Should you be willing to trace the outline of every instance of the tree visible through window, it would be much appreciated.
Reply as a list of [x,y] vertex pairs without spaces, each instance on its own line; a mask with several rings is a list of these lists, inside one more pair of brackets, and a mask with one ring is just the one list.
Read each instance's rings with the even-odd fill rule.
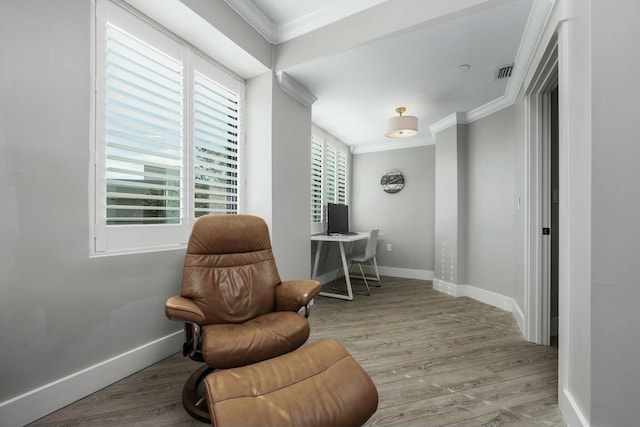
[[195,80],[194,169],[194,183],[195,187],[194,208],[195,217],[211,213],[238,213],[238,96],[200,73],[196,73]]
[[106,71],[106,135],[107,225],[140,224],[167,224],[180,222],[182,201],[181,174],[184,118],[183,113],[183,71],[181,63],[109,24],[107,28]]

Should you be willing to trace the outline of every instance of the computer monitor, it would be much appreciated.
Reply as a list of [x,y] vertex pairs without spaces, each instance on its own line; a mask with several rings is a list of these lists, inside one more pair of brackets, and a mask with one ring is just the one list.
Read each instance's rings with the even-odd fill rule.
[[331,203],[327,203],[327,234],[338,233],[345,234],[349,232],[349,220],[348,205]]

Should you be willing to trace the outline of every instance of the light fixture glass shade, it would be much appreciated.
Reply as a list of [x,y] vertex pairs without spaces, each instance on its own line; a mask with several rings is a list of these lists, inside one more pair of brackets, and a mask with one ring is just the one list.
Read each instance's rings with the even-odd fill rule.
[[417,117],[411,116],[398,116],[387,120],[385,137],[394,138],[401,138],[413,136],[418,133],[418,122]]
[[413,116],[402,116],[406,109],[405,107],[398,107],[395,111],[400,115],[387,120],[385,137],[394,138],[402,138],[414,136],[418,133],[418,119]]

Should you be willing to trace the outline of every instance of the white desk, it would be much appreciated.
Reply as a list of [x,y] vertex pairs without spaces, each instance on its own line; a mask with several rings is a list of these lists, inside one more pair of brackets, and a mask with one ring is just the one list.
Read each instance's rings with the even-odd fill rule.
[[316,278],[322,246],[324,242],[335,242],[339,244],[340,251],[347,289],[347,295],[329,292],[320,292],[319,295],[324,296],[347,300],[353,300],[353,294],[344,244],[367,239],[370,233],[364,233],[360,232],[354,235],[333,235],[319,234],[310,236],[312,241],[318,241],[312,274],[312,279]]

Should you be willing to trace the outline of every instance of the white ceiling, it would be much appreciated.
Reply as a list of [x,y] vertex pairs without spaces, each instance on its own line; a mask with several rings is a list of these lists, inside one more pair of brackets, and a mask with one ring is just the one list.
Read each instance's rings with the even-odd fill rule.
[[[393,15],[387,12],[378,22],[371,22],[372,13],[378,8],[400,7],[410,2],[403,0],[230,0],[225,0],[260,32],[279,48],[295,44],[296,37],[307,36],[324,28],[341,28],[345,49],[316,50],[323,53],[284,66],[284,71],[308,89],[317,99],[312,108],[313,121],[358,152],[423,145],[434,143],[429,127],[456,113],[469,113],[505,96],[508,80],[496,81],[496,68],[515,62],[517,57],[524,63],[527,55],[517,55],[534,0],[459,0],[469,7],[416,24],[419,16],[428,14],[436,1],[412,2],[413,8],[399,11]],[[383,136],[385,121],[396,114],[394,110],[400,106],[408,107],[405,114],[419,117],[420,135],[402,140],[391,140]],[[351,43],[348,37],[356,39],[364,34],[372,24],[387,27],[395,25],[394,30]],[[342,27],[326,27],[348,17],[350,26],[348,32]],[[470,70],[464,73],[457,72],[455,67],[468,63]],[[514,77],[519,68],[527,65],[515,63]],[[440,0],[439,4],[453,0]]]

